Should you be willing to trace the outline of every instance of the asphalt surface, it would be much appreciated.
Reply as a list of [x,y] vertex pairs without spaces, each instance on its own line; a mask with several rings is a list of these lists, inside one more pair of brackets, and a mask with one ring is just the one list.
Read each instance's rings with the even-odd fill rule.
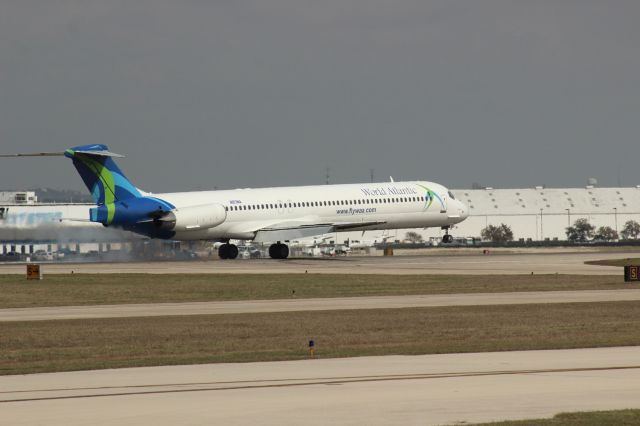
[[23,308],[0,309],[0,322],[100,318],[139,317],[186,315],[243,314],[274,312],[315,311],[365,309],[405,308],[451,306],[533,304],[603,302],[640,300],[640,289],[625,289],[619,290],[548,291],[534,292],[484,293],[390,296],[303,299],[202,302],[76,306]]
[[[20,425],[174,425],[179,424],[202,425],[301,425],[424,425],[550,417],[561,412],[640,408],[640,347],[410,356],[396,356],[258,363],[154,367],[0,377],[0,410],[3,424]],[[321,342],[317,348],[321,357]]]
[[[545,274],[622,275],[622,268],[585,265],[584,261],[640,257],[640,251],[632,252],[581,252],[569,253],[543,249],[527,253],[516,253],[512,254],[496,253],[484,255],[479,248],[475,254],[453,255],[442,254],[434,255],[408,255],[387,257],[379,256],[352,256],[329,258],[298,258],[282,260],[265,259],[190,261],[181,262],[105,263],[43,264],[44,274],[71,273],[213,273],[251,273],[255,274],[276,273],[382,274],[528,274],[532,273]],[[25,274],[25,264],[2,264],[0,268],[1,274]]]

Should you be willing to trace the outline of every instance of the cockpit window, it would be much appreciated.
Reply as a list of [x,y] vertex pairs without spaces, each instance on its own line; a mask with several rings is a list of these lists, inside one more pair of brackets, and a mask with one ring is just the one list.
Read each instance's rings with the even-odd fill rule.
[[454,195],[451,191],[448,191],[448,196],[449,194],[450,199],[454,200],[456,199]]

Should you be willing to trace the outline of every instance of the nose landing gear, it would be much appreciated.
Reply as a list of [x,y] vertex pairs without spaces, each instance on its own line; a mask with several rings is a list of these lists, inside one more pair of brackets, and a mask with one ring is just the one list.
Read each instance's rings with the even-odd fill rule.
[[440,228],[444,230],[445,230],[445,234],[442,238],[442,243],[446,243],[446,244],[454,242],[453,241],[453,236],[449,234],[449,231],[450,227],[448,226]]

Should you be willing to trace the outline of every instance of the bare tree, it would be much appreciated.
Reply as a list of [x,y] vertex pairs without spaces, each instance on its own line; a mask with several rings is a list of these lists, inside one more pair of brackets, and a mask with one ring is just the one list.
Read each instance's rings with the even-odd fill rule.
[[419,243],[423,241],[423,239],[422,235],[418,233],[413,231],[410,231],[405,234],[405,240],[407,240],[415,244],[415,243]]

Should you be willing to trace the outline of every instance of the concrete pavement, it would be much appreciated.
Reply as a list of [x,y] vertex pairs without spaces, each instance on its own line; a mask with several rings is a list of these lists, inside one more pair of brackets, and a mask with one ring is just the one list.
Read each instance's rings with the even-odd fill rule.
[[141,317],[189,315],[242,314],[278,312],[311,311],[408,308],[450,306],[505,305],[521,304],[606,302],[640,300],[640,289],[622,289],[617,290],[546,291],[532,292],[486,293],[419,295],[358,297],[302,299],[199,302],[138,304],[71,306],[0,309],[0,322],[100,318]]
[[154,425],[158,426],[179,424],[202,425],[218,424],[233,425],[321,425],[332,424],[355,425],[422,425],[548,417],[560,412],[640,408],[640,347],[410,356],[397,356],[259,363],[154,367],[0,377],[0,410],[3,422],[13,425],[83,425],[87,424]]

